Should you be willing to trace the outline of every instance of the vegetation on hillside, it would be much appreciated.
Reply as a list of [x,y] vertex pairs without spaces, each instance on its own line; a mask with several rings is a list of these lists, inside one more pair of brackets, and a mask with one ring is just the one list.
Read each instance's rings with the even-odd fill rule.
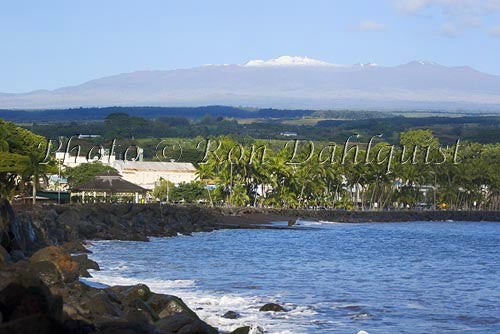
[[399,140],[399,133],[409,130],[418,129],[432,129],[435,136],[444,143],[451,144],[458,138],[483,143],[495,143],[500,136],[500,116],[448,117],[427,117],[419,118],[389,117],[354,120],[350,119],[320,119],[316,122],[311,123],[300,118],[290,122],[285,119],[264,119],[241,123],[236,119],[206,115],[200,118],[194,119],[178,116],[164,116],[152,119],[120,113],[109,114],[102,122],[83,122],[36,124],[32,124],[28,127],[34,132],[49,138],[55,138],[59,136],[71,137],[80,134],[100,135],[100,140],[109,140],[113,139],[130,140],[142,138],[187,138],[232,135],[236,137],[241,141],[246,138],[265,139],[287,139],[286,134],[296,134],[297,138],[320,141],[330,141],[341,142],[351,135],[356,134],[368,138],[376,134],[382,134],[388,142],[396,144]]
[[270,108],[260,109],[225,106],[216,106],[186,107],[105,107],[40,110],[4,110],[0,109],[0,118],[15,122],[64,122],[73,121],[77,122],[103,120],[109,115],[113,113],[125,113],[132,116],[138,116],[150,119],[156,119],[162,117],[185,117],[191,119],[198,119],[208,115],[212,117],[246,118],[250,119],[281,118],[288,118],[305,117],[307,116],[325,118],[324,116],[331,117],[337,119],[360,119],[382,117],[387,113],[372,111],[330,110],[321,111],[298,109],[274,109]]

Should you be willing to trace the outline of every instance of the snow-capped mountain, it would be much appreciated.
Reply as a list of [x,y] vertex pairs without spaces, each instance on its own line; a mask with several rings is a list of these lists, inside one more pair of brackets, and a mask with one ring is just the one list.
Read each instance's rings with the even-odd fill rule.
[[282,56],[277,58],[268,60],[251,60],[242,65],[246,67],[269,66],[342,66],[344,65],[339,65],[327,62],[306,57],[290,56]]
[[189,106],[216,104],[285,108],[321,108],[386,109],[493,110],[500,111],[500,76],[481,73],[467,66],[449,67],[426,61],[415,61],[392,67],[373,64],[340,65],[305,57],[283,56],[275,59],[265,60],[254,60],[238,65],[207,65],[193,68],[161,71],[141,71],[116,75],[94,80],[75,86],[61,88],[50,91],[43,90],[20,94],[0,94],[0,108],[55,108],[89,106],[128,106],[132,105]]

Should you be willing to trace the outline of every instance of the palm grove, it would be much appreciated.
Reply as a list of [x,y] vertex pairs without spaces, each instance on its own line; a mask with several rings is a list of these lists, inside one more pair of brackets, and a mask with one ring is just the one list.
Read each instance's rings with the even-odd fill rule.
[[[499,209],[500,161],[500,144],[483,145],[474,143],[462,144],[460,151],[451,146],[447,149],[439,148],[439,143],[429,130],[413,130],[400,134],[401,146],[395,147],[384,142],[377,142],[371,149],[372,159],[366,159],[367,146],[362,149],[358,146],[338,152],[339,146],[331,144],[321,151],[326,154],[311,154],[310,146],[297,153],[292,162],[294,147],[287,145],[281,149],[266,153],[266,162],[256,158],[256,150],[242,150],[241,146],[228,136],[220,139],[220,149],[199,166],[200,179],[209,180],[218,186],[208,193],[210,202],[219,205],[223,204],[298,208],[377,209],[384,209],[389,207],[412,208],[424,204],[431,208],[436,207],[451,209]],[[253,147],[261,147],[266,143],[257,141]],[[388,170],[388,157],[392,157],[391,166]]]
[[[389,208],[414,208],[425,204],[428,208],[495,210],[500,209],[500,144],[461,143],[460,150],[454,148],[440,149],[439,142],[429,130],[411,130],[400,134],[400,146],[392,146],[378,138],[371,148],[372,159],[366,159],[368,149],[367,145],[355,145],[356,149],[341,151],[341,145],[329,143],[321,156],[311,154],[311,149],[296,150],[295,160],[304,163],[291,163],[291,158],[294,154],[294,143],[280,147],[261,140],[248,139],[245,148],[230,136],[212,137],[212,142],[217,144],[217,154],[209,151],[204,160],[198,164],[199,181],[189,184],[174,185],[162,180],[151,194],[158,200],[173,202],[204,203],[209,205],[260,206],[287,208],[320,208],[366,210],[379,210]],[[7,122],[0,121],[0,196],[10,198],[19,193],[34,194],[40,181],[48,175],[56,172],[56,164],[50,160],[42,164],[46,139]],[[388,170],[388,159],[390,151],[392,159]],[[98,172],[102,168],[92,168]]]

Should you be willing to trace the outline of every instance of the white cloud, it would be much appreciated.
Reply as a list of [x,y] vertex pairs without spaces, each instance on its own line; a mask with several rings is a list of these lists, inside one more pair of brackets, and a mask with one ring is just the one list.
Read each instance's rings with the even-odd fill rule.
[[447,15],[480,15],[491,11],[500,10],[500,0],[395,0],[396,4],[401,11],[408,14],[413,13],[417,13],[426,8],[433,6],[441,8]]
[[500,26],[495,26],[497,27],[493,27],[490,31],[491,36],[498,38],[500,38]]
[[441,26],[440,33],[445,36],[450,38],[454,38],[458,37],[461,33],[459,29],[452,23],[446,23]]
[[393,0],[396,4],[401,12],[405,14],[429,14],[428,8],[432,8],[440,10],[444,17],[445,22],[440,25],[439,33],[445,36],[452,38],[458,37],[467,30],[477,28],[483,25],[483,18],[489,14],[500,10],[500,0]]
[[378,22],[367,20],[368,21],[363,21],[359,23],[356,27],[356,30],[361,31],[383,31],[387,28],[386,27],[384,24]]
[[432,2],[429,0],[396,0],[396,3],[398,7],[402,12],[407,13],[413,13],[417,12],[424,7],[430,4]]
[[482,26],[482,19],[478,16],[462,16],[458,21],[461,26],[468,28],[477,28]]

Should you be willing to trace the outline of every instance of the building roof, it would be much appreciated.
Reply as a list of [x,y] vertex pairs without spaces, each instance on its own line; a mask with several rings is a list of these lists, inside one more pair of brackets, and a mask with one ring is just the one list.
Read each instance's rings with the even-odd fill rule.
[[74,187],[73,191],[91,191],[118,192],[128,192],[132,193],[139,192],[146,192],[146,189],[123,179],[115,172],[111,172],[101,175],[97,176],[95,179]]
[[167,172],[195,172],[196,170],[195,166],[191,163],[179,162],[170,162],[148,161],[129,161],[117,160],[113,162],[113,167],[120,171],[144,171]]

